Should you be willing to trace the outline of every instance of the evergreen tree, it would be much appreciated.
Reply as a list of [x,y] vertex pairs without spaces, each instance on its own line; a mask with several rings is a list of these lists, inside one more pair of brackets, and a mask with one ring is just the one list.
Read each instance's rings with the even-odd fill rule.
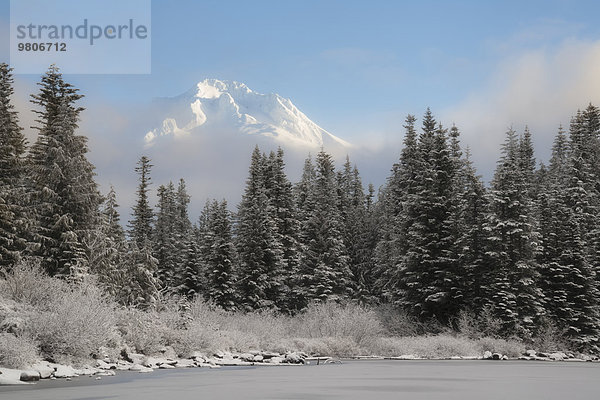
[[352,274],[349,268],[347,252],[343,240],[343,222],[340,215],[337,192],[336,176],[332,159],[330,155],[322,151],[317,154],[314,181],[305,198],[303,207],[306,214],[301,227],[301,240],[304,246],[304,250],[301,261],[300,277],[305,293],[304,302],[314,300],[322,301],[333,300],[340,300],[348,297]]
[[459,172],[459,178],[457,198],[456,219],[458,226],[455,230],[455,250],[457,257],[458,268],[464,300],[464,306],[476,310],[481,310],[485,304],[485,299],[488,294],[485,289],[490,280],[488,273],[485,254],[487,234],[485,230],[487,207],[486,190],[480,176],[478,176],[470,158],[470,152],[467,148],[466,156]]
[[311,154],[309,154],[304,163],[302,175],[300,181],[295,184],[293,191],[297,215],[300,262],[297,270],[291,275],[291,279],[288,284],[290,288],[289,303],[288,307],[290,311],[293,310],[297,311],[306,307],[309,298],[306,283],[312,280],[312,273],[314,272],[301,267],[303,254],[307,250],[302,240],[302,228],[306,223],[310,214],[312,205],[309,201],[309,195],[314,185],[316,173]]
[[124,305],[133,305],[143,309],[150,309],[156,306],[160,290],[160,282],[155,276],[157,268],[157,260],[152,256],[150,247],[146,246],[141,248],[138,247],[136,241],[130,241],[129,248],[124,260],[125,268],[126,284],[122,288],[122,293],[117,297]]
[[11,97],[14,91],[13,84],[12,70],[6,63],[0,63],[0,273],[9,271],[18,260],[25,249],[26,241],[26,231],[30,224],[27,218],[24,199],[24,155],[26,147],[26,142],[19,124],[17,114],[11,101]]
[[101,223],[97,229],[85,238],[86,252],[86,258],[91,272],[97,276],[99,282],[105,289],[109,293],[121,301],[122,288],[126,283],[127,279],[123,265],[125,255],[127,252],[127,243],[125,237],[125,233],[120,223],[120,219],[115,189],[111,186],[103,205],[101,215]]
[[149,203],[149,198],[148,193],[151,182],[150,173],[152,166],[148,157],[142,156],[138,162],[135,171],[139,176],[139,183],[137,191],[137,198],[136,203],[133,208],[133,218],[129,224],[129,236],[136,244],[138,248],[148,247],[152,238],[152,226],[154,219],[154,215]]
[[271,211],[277,229],[278,241],[282,244],[283,254],[283,264],[281,293],[280,297],[281,301],[277,305],[280,310],[285,311],[295,310],[296,306],[292,289],[295,284],[294,279],[298,272],[301,250],[299,240],[299,224],[292,185],[286,176],[283,150],[279,148],[277,152],[271,152],[265,163],[265,188]]
[[202,267],[201,248],[199,244],[200,240],[199,238],[201,234],[198,226],[192,227],[189,235],[185,241],[185,254],[183,254],[183,266],[182,270],[184,271],[182,293],[190,299],[194,298],[202,293],[203,283],[202,275],[203,273]]
[[399,302],[415,315],[425,319],[434,317],[441,321],[446,321],[457,313],[462,306],[463,296],[460,290],[460,276],[457,269],[456,258],[453,251],[452,224],[453,198],[455,177],[457,173],[447,142],[446,130],[439,126],[428,108],[423,121],[422,133],[419,137],[419,151],[421,159],[421,167],[416,176],[417,192],[408,203],[408,215],[411,220],[407,235],[407,244],[408,250],[402,262],[403,276],[401,284],[405,296]]
[[227,207],[227,202],[223,200],[222,202],[213,201],[210,206],[206,231],[205,236],[206,245],[208,250],[206,256],[207,282],[206,297],[214,302],[225,310],[232,310],[236,308],[235,267],[235,261],[236,257],[232,234],[231,215]]
[[38,255],[42,257],[42,265],[50,275],[77,278],[86,272],[83,238],[96,228],[100,221],[98,208],[101,201],[94,178],[94,166],[85,158],[88,151],[86,138],[75,134],[79,114],[83,109],[74,104],[82,97],[77,90],[63,80],[57,68],[52,66],[42,78],[39,95],[32,95],[32,102],[41,108],[35,111],[38,115],[38,138],[31,150],[29,158],[30,172],[30,183],[32,187],[32,206],[37,220],[36,227],[36,240],[39,244]]
[[150,170],[152,166],[147,156],[142,156],[138,162],[135,170],[139,176],[139,183],[137,191],[137,199],[133,209],[132,219],[129,224],[129,235],[130,239],[125,260],[126,274],[130,279],[123,292],[124,303],[136,305],[143,308],[149,308],[155,305],[160,288],[160,281],[157,277],[158,271],[158,261],[152,254],[152,225],[154,217],[150,207],[148,195],[150,182]]
[[571,123],[571,140],[567,143],[564,133],[560,130],[554,144],[547,187],[547,195],[542,198],[546,201],[541,205],[548,208],[542,210],[542,224],[544,236],[544,245],[541,270],[548,314],[557,324],[559,328],[564,329],[580,350],[592,350],[598,347],[600,319],[598,308],[599,292],[595,281],[594,260],[594,233],[597,216],[594,167],[595,157],[593,150],[594,130],[590,131],[582,112]]
[[414,220],[413,209],[409,209],[409,205],[414,204],[418,190],[417,177],[422,167],[415,126],[415,117],[409,114],[406,119],[404,145],[401,153],[399,162],[394,165],[386,186],[381,193],[377,206],[377,215],[380,227],[380,239],[375,250],[377,265],[376,275],[381,289],[381,296],[388,301],[399,301],[404,295],[401,281],[404,275],[404,267],[403,260],[408,251],[407,233],[410,229]]
[[502,320],[506,332],[518,332],[523,336],[530,335],[534,331],[536,318],[543,315],[542,296],[537,284],[538,273],[535,256],[538,245],[538,238],[532,219],[532,202],[529,196],[530,188],[527,177],[528,171],[523,168],[523,158],[516,133],[512,129],[507,132],[507,137],[502,149],[502,157],[498,164],[489,194],[490,211],[485,229],[489,232],[487,253],[492,271],[492,281],[488,298],[497,314]]
[[170,182],[167,186],[162,185],[157,189],[158,200],[156,216],[156,222],[153,234],[153,240],[152,245],[153,255],[157,260],[157,277],[165,287],[173,291],[177,291],[177,283],[178,253],[176,231],[175,227],[177,215],[174,183]]
[[272,308],[281,302],[283,270],[284,266],[282,245],[279,236],[276,222],[273,218],[274,213],[264,184],[265,160],[257,146],[252,155],[248,178],[244,194],[238,210],[237,239],[237,250],[240,260],[240,272],[239,287],[243,307],[248,310]]
[[[342,170],[338,174],[338,186],[340,213],[343,223],[344,244],[347,250],[349,258],[349,267],[352,273],[353,280],[351,286],[355,298],[363,303],[374,301],[373,294],[374,264],[366,257],[373,257],[373,252],[375,245],[376,236],[372,210],[367,208],[367,201],[358,168],[350,164],[348,156]],[[373,192],[369,201],[372,201]]]
[[196,258],[197,252],[191,221],[190,223],[188,212],[188,206],[190,202],[190,197],[187,191],[185,182],[182,177],[179,182],[175,196],[174,238],[175,240],[175,267],[173,281],[174,286],[179,293],[187,296],[194,287],[194,286],[189,287],[186,282],[187,272],[188,268],[198,269],[193,265],[198,262]]
[[375,190],[373,185],[369,184],[368,189],[368,193],[365,198],[365,203],[364,208],[357,218],[358,236],[355,251],[356,251],[355,268],[353,274],[356,284],[357,290],[354,297],[361,303],[366,304],[378,303],[379,299],[379,290],[377,286],[377,276],[375,250],[380,237],[379,220],[374,202],[374,196]]

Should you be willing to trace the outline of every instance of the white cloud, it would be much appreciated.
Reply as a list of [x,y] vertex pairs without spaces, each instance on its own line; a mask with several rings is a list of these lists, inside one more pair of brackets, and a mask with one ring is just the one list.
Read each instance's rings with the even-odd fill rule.
[[506,58],[491,74],[488,83],[483,87],[472,92],[468,97],[458,104],[445,110],[442,114],[441,121],[455,122],[463,133],[463,142],[471,146],[473,150],[474,160],[486,177],[490,176],[499,153],[499,145],[503,141],[506,130],[511,126],[521,132],[527,124],[534,137],[538,159],[546,160],[554,136],[560,124],[567,127],[571,117],[579,109],[586,107],[589,102],[600,105],[600,41],[565,40],[556,46],[522,52]]

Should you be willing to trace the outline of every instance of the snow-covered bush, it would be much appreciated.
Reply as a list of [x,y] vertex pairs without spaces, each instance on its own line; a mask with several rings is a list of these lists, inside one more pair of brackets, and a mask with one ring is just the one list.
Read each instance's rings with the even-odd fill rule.
[[566,329],[560,329],[550,320],[545,318],[540,321],[539,326],[532,340],[532,347],[540,351],[549,352],[573,350],[573,343],[569,343]]
[[377,339],[370,348],[375,355],[395,356],[412,355],[422,358],[447,358],[455,356],[481,356],[482,352],[476,342],[468,339],[449,335],[434,335],[430,336],[398,337],[382,337]]
[[383,333],[383,327],[375,311],[362,306],[350,303],[346,304],[330,303],[316,303],[311,305],[302,313],[295,317],[291,325],[292,330],[290,333],[297,337],[314,338],[328,338],[332,337],[339,338],[351,338],[360,346],[364,346]]
[[0,366],[11,368],[23,368],[31,365],[37,361],[39,357],[37,347],[33,341],[28,338],[7,333],[0,333]]
[[39,309],[44,309],[57,298],[61,297],[64,292],[68,291],[68,286],[66,282],[58,279],[52,278],[42,271],[38,260],[34,259],[25,259],[16,265],[0,282],[0,292],[5,297],[20,303],[30,305]]
[[[114,305],[94,283],[84,282],[80,284],[66,287],[62,293],[58,294],[42,307],[38,311],[26,324],[26,332],[39,343],[42,354],[51,359],[58,361],[77,362],[89,358],[95,354],[101,346],[114,346],[117,340],[115,310]],[[61,281],[57,286],[63,286]]]
[[481,354],[486,351],[489,351],[493,353],[499,353],[505,355],[509,357],[518,357],[522,355],[526,350],[526,346],[521,341],[513,339],[501,339],[489,337],[482,337],[478,342]]
[[414,336],[422,333],[423,327],[416,317],[409,315],[404,309],[387,304],[388,305],[382,305],[376,308],[377,315],[384,329],[389,333],[396,336]]
[[500,337],[500,333],[502,329],[502,320],[495,316],[493,310],[489,307],[484,307],[478,314],[470,310],[464,310],[460,311],[455,321],[456,329],[462,335],[474,339],[479,339],[485,337]]
[[158,317],[158,313],[151,311],[144,311],[133,308],[128,308],[119,311],[117,315],[117,326],[123,340],[126,344],[137,352],[149,355],[157,352],[165,345],[164,332],[166,328]]

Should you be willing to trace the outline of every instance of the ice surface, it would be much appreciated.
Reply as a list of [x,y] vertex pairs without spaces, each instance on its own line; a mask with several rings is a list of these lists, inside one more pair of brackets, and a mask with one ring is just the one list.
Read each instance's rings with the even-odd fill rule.
[[34,386],[0,387],[0,397],[13,400],[96,399],[115,398],[136,400],[204,398],[211,399],[315,399],[319,398],[354,399],[468,400],[545,399],[589,400],[597,398],[600,391],[600,369],[597,363],[551,363],[507,361],[370,361],[363,360],[332,364],[291,367],[236,367],[158,370],[151,374],[119,372],[116,376],[97,381],[92,377],[75,377],[70,383],[64,380],[40,382]]

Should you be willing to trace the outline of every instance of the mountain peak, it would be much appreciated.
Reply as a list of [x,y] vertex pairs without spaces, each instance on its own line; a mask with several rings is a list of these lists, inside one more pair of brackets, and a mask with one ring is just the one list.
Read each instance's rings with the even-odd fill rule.
[[349,143],[331,134],[312,121],[293,104],[291,100],[274,93],[264,94],[253,91],[245,83],[215,79],[205,79],[197,84],[184,95],[164,100],[164,108],[167,112],[161,125],[145,135],[146,146],[154,145],[160,137],[169,136],[177,137],[200,134],[212,134],[223,132],[245,135],[257,135],[270,138],[284,145],[302,146],[311,148],[324,147],[352,147]]
[[195,97],[206,99],[219,98],[224,92],[239,92],[252,93],[253,91],[244,84],[236,81],[231,81],[215,79],[205,79],[197,84],[195,87],[196,90]]

